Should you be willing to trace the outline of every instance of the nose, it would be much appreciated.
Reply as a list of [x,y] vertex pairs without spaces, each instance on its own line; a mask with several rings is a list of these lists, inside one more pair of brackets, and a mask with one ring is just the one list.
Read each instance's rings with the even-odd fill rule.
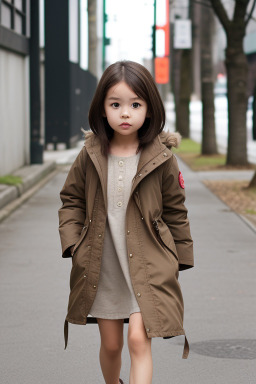
[[124,118],[125,118],[129,117],[129,113],[127,109],[128,108],[123,108],[121,112],[121,116]]

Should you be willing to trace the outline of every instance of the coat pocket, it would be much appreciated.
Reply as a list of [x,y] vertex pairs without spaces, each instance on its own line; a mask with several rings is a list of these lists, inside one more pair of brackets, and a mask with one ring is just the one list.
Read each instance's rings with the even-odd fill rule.
[[175,244],[171,233],[169,229],[166,224],[162,223],[159,219],[154,219],[152,222],[157,238],[159,242],[168,254],[171,252],[171,254],[175,257],[176,261],[180,262],[179,261]]
[[74,247],[73,251],[72,256],[73,257],[79,246],[83,240],[88,230],[89,225],[85,225],[82,229],[79,240],[77,242]]

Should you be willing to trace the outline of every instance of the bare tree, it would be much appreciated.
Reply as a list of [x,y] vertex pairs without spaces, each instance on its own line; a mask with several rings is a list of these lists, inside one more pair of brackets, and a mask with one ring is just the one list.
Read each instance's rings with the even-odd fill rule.
[[250,182],[248,187],[251,188],[255,188],[256,186],[256,172],[255,172],[253,177],[251,181]]
[[253,125],[252,130],[253,140],[256,140],[256,84],[255,84],[253,96],[253,103],[252,107],[253,111]]
[[253,1],[250,11],[248,9],[250,0],[235,0],[233,18],[229,19],[225,8],[221,0],[209,0],[212,6],[214,11],[223,27],[225,31],[227,39],[226,58],[225,62],[227,71],[228,101],[228,114],[229,118],[228,125],[228,141],[227,164],[234,165],[247,165],[247,148],[246,115],[248,99],[247,92],[247,86],[248,66],[246,56],[243,47],[243,41],[246,31],[246,27],[251,17],[256,4],[256,0]]
[[212,8],[201,4],[200,32],[201,58],[201,84],[202,106],[202,145],[201,154],[217,154],[217,149],[215,127],[215,117],[214,94],[213,64],[213,59],[212,55],[213,43],[214,19],[214,14]]
[[88,11],[89,25],[88,29],[89,35],[89,70],[93,75],[97,77],[97,24],[97,4],[96,0],[88,0]]
[[190,70],[191,66],[191,49],[182,49],[184,50],[179,50],[176,54],[177,57],[176,64],[180,63],[178,73],[178,84],[177,88],[175,95],[175,101],[176,123],[176,129],[184,138],[188,138],[190,130],[189,113],[189,107],[191,91],[191,74]]

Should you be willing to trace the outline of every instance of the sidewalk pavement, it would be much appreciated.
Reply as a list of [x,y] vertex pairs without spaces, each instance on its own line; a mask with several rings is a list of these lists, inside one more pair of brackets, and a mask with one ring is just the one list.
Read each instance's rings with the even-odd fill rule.
[[47,161],[42,164],[35,164],[22,167],[14,172],[13,171],[12,175],[22,177],[22,183],[14,186],[10,185],[0,184],[0,222],[4,219],[20,205],[32,195],[36,190],[42,186],[52,177],[53,177],[56,171],[56,163],[52,161]]
[[18,176],[22,178],[22,184],[15,186],[0,184],[0,222],[8,216],[14,210],[48,181],[52,177],[56,174],[58,166],[68,164],[72,164],[83,145],[84,141],[79,141],[76,146],[77,147],[68,150],[48,151],[44,151],[43,159],[44,163],[42,164],[35,164],[22,167],[12,173],[12,175]]
[[[179,158],[180,169],[184,176],[189,216],[195,252],[195,267],[189,270],[180,272],[179,279],[183,293],[185,313],[184,318],[184,327],[190,346],[190,353],[187,360],[182,359],[184,336],[179,336],[167,341],[157,337],[152,339],[153,371],[153,384],[254,384],[256,380],[256,311],[255,302],[256,296],[255,265],[255,232],[211,192],[201,181],[204,176],[189,169]],[[58,230],[58,210],[61,205],[59,194],[67,175],[67,167],[62,167],[62,170],[0,225],[0,242],[1,246],[0,269],[0,293],[1,301],[0,324],[0,340],[1,382],[8,384],[44,384],[48,383],[61,384],[76,382],[87,384],[104,384],[99,361],[100,337],[97,325],[87,324],[86,326],[70,325],[69,347],[64,351],[63,326],[67,305],[71,260],[62,259]],[[124,328],[124,347],[122,355],[122,367],[120,376],[125,384],[129,383],[130,358],[127,343],[128,324]],[[245,177],[244,171],[228,173],[231,177]]]

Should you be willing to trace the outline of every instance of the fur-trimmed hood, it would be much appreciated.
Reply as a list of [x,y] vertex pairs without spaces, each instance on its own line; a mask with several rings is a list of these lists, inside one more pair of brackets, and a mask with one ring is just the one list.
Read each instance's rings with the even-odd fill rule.
[[[159,137],[162,143],[168,147],[168,148],[175,147],[177,148],[180,144],[181,140],[181,136],[179,132],[170,132],[162,131],[159,135]],[[87,131],[82,128],[81,129],[81,130],[84,134],[84,139],[86,140],[93,136],[95,134],[90,130]]]
[[178,148],[180,144],[182,138],[179,132],[170,132],[162,131],[159,136],[160,136],[160,138],[161,142],[169,148],[174,147]]

